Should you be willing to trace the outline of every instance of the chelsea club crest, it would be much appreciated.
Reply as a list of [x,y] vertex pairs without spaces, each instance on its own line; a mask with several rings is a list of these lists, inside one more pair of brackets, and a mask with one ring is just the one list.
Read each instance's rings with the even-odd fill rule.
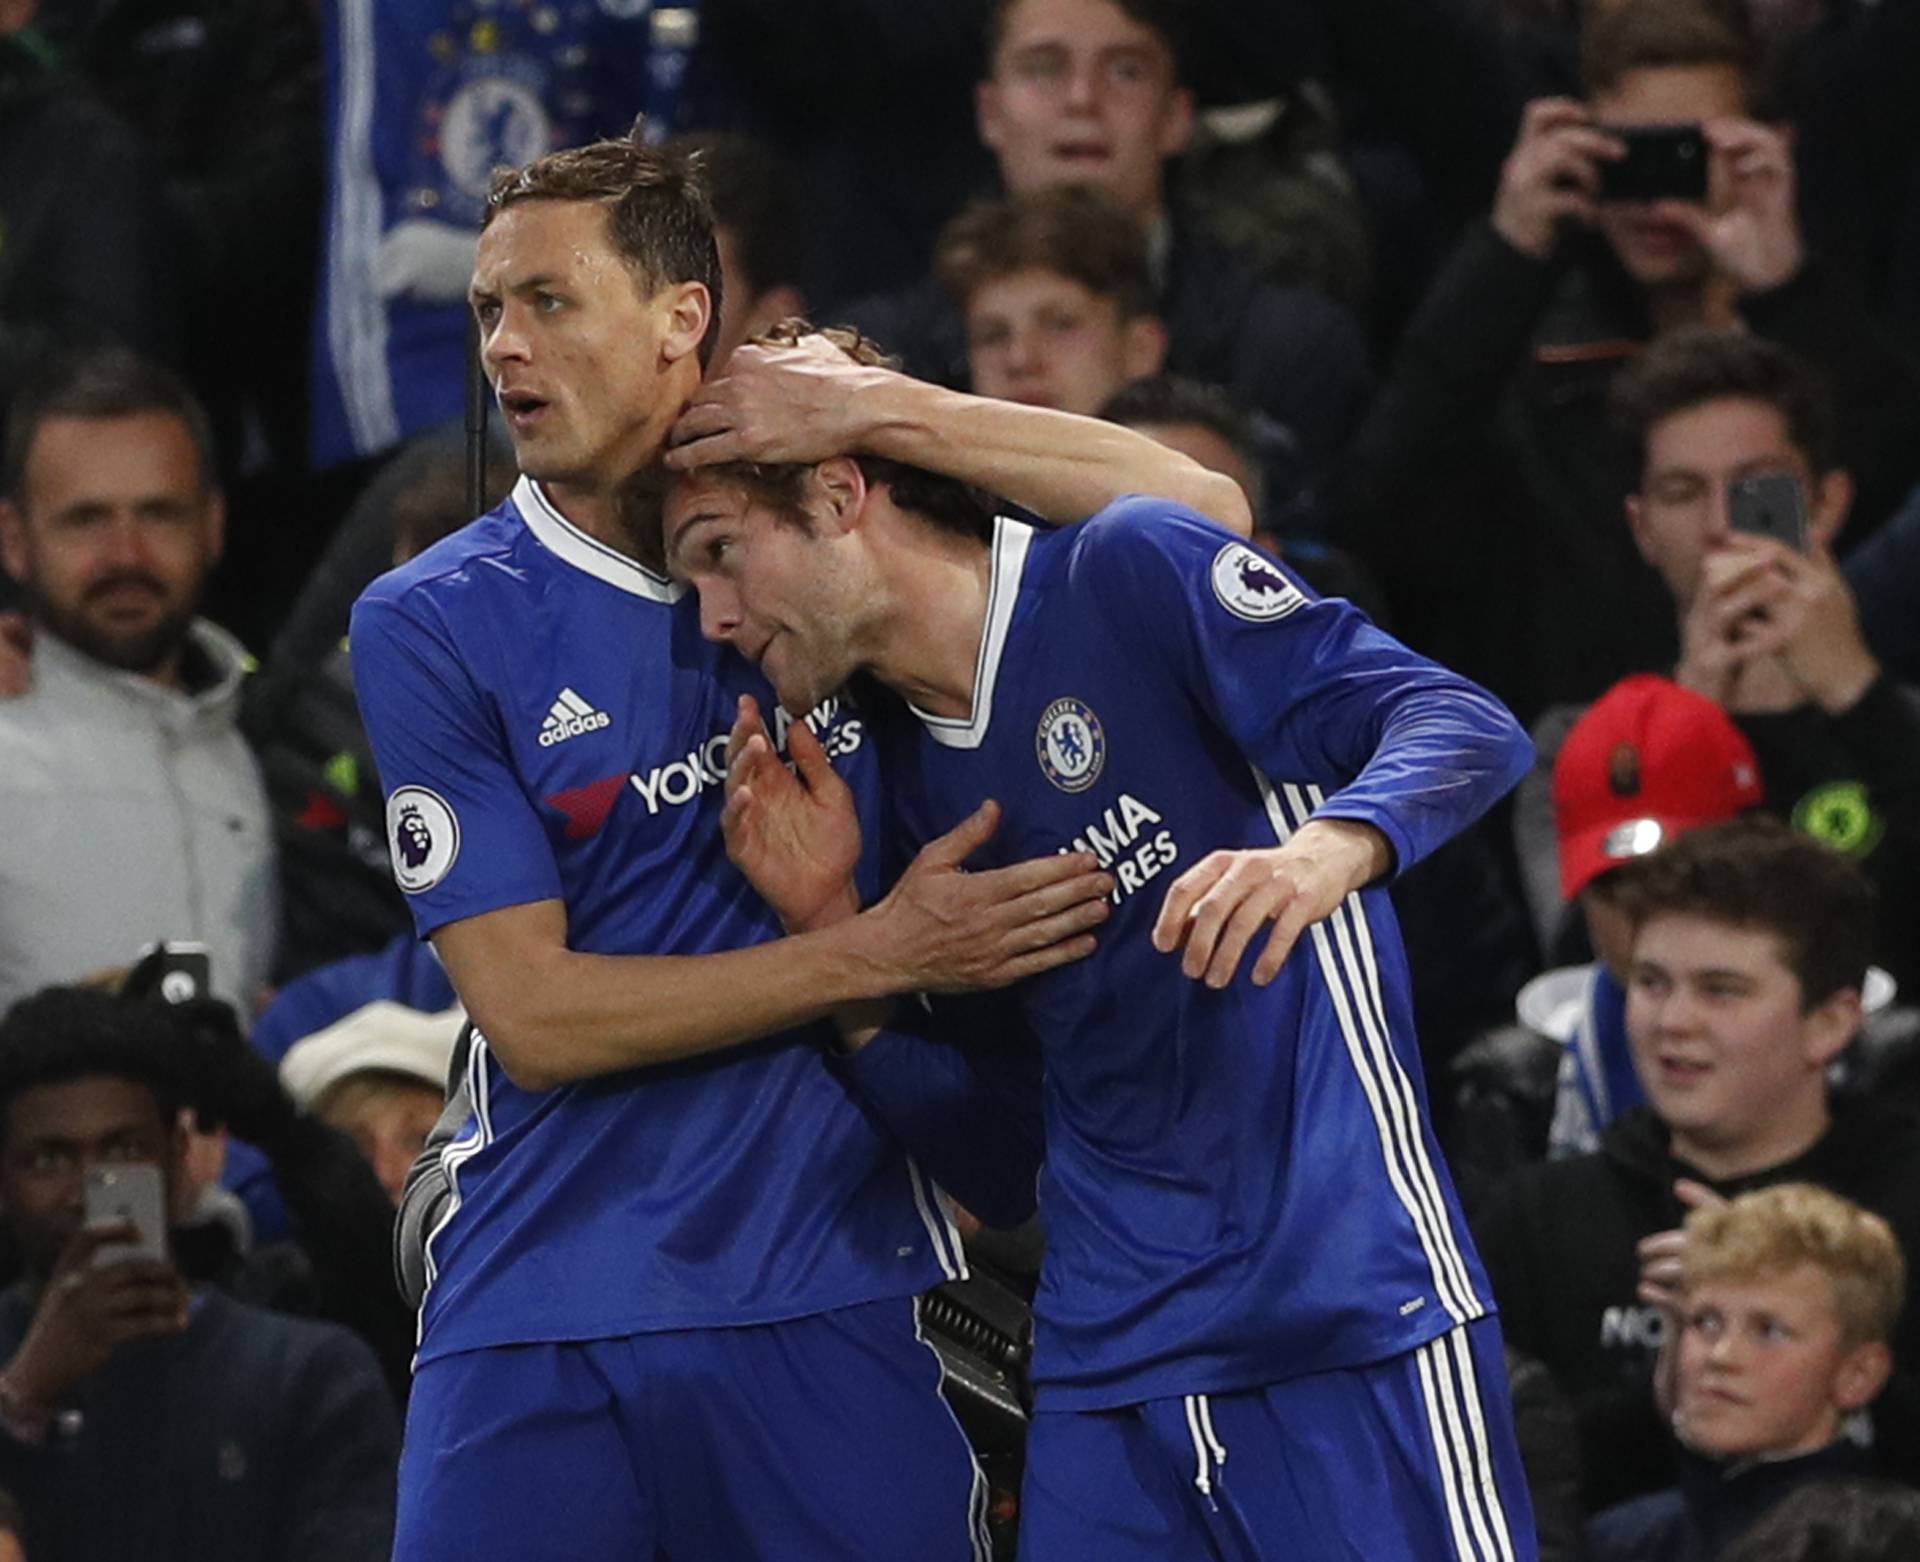
[[1036,749],[1039,765],[1049,782],[1070,794],[1083,791],[1095,781],[1103,768],[1106,755],[1106,737],[1098,717],[1088,705],[1077,698],[1067,697],[1052,702],[1040,719],[1036,735]]

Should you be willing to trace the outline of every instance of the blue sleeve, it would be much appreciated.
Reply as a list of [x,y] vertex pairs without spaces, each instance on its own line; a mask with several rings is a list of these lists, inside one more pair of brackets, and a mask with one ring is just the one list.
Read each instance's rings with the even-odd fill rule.
[[860,1052],[835,1061],[843,1077],[885,1127],[948,1193],[988,1226],[1005,1229],[1018,1225],[1034,1213],[1042,1152],[1041,1073],[1038,1046],[1009,1004],[943,997],[934,1010],[904,1008],[898,1025],[884,1030]]
[[562,887],[547,833],[512,764],[497,708],[480,692],[445,623],[408,603],[369,594],[356,605],[351,622],[350,645],[358,700],[386,797],[387,836],[396,880],[407,897],[421,937],[451,922],[509,906],[562,897]]
[[1393,640],[1347,602],[1316,598],[1275,560],[1187,509],[1161,500],[1128,498],[1084,526],[1072,566],[1075,593],[1096,602],[1130,655],[1156,658],[1266,778],[1325,785],[1316,816],[1364,821],[1386,835],[1402,872],[1470,824],[1516,784],[1531,763],[1531,743],[1510,713],[1488,692]]

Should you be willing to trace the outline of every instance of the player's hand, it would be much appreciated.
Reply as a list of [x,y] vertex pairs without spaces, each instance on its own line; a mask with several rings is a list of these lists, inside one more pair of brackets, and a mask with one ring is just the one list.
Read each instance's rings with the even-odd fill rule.
[[129,1222],[80,1230],[67,1244],[55,1266],[22,1345],[6,1369],[12,1386],[28,1402],[51,1409],[77,1384],[103,1366],[123,1343],[181,1333],[188,1323],[188,1292],[177,1270],[169,1263],[143,1258],[112,1261],[95,1268],[95,1256],[102,1248],[136,1239],[137,1233]]
[[1624,144],[1595,125],[1586,106],[1568,98],[1545,98],[1527,104],[1521,132],[1504,165],[1492,215],[1493,226],[1512,247],[1536,259],[1548,259],[1556,245],[1561,223],[1570,220],[1591,225],[1596,217],[1601,164],[1624,156]]
[[[1640,1302],[1661,1308],[1672,1317],[1677,1314],[1682,1298],[1686,1236],[1682,1226],[1643,1239],[1635,1246],[1640,1269],[1636,1292]],[[1676,1197],[1688,1211],[1721,1206],[1727,1201],[1705,1185],[1682,1178],[1673,1185]]]
[[833,768],[820,741],[803,719],[793,722],[787,734],[793,769],[780,760],[755,699],[743,695],[729,741],[723,831],[729,856],[791,933],[823,928],[859,911],[854,875],[863,845],[852,791]]
[[0,613],[0,698],[17,698],[31,691],[33,677],[33,632],[31,620],[22,612]]
[[1782,286],[1799,273],[1805,263],[1805,250],[1796,215],[1795,174],[1791,144],[1785,133],[1747,120],[1722,119],[1701,126],[1711,152],[1709,204],[1674,201],[1654,202],[1651,215],[1686,229],[1707,252],[1718,269],[1747,293],[1764,292]]
[[1376,828],[1353,820],[1310,820],[1284,846],[1212,853],[1173,882],[1151,935],[1155,948],[1166,954],[1183,948],[1182,973],[1215,989],[1224,988],[1233,977],[1243,955],[1260,928],[1272,922],[1274,928],[1252,970],[1254,984],[1265,987],[1275,979],[1301,932],[1331,914],[1348,895],[1383,874],[1391,867],[1391,849]]
[[989,800],[952,831],[925,846],[887,896],[862,918],[869,923],[869,955],[887,974],[892,992],[995,989],[1088,956],[1096,946],[1090,931],[1106,920],[1114,881],[1089,853],[1064,853],[979,872],[966,872],[964,862],[990,839],[999,824],[999,806]]
[[859,449],[870,428],[876,392],[902,377],[890,370],[860,365],[822,337],[811,336],[790,347],[743,346],[732,354],[719,378],[701,385],[670,433],[665,463],[673,471],[726,462],[811,463]]

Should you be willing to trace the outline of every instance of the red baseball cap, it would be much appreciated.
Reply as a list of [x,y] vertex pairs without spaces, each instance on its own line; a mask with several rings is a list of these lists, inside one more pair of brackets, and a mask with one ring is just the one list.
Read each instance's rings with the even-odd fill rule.
[[1714,701],[1656,675],[1634,675],[1615,685],[1581,716],[1560,748],[1552,775],[1563,894],[1570,900],[1601,873],[1697,827],[1731,818],[1763,802],[1759,764],[1745,736]]

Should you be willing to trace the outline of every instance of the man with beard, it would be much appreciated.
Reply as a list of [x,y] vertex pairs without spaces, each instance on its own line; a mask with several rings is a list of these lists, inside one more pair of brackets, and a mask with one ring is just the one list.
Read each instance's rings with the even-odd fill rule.
[[259,773],[235,723],[245,653],[232,637],[194,613],[223,540],[224,514],[204,412],[179,379],[121,349],[97,349],[52,360],[21,389],[12,406],[4,444],[4,497],[0,499],[0,562],[27,589],[35,636],[32,690],[0,710],[0,1006],[41,987],[125,962],[155,938],[198,941],[209,949],[215,991],[248,1013],[268,969],[276,918],[271,830]]

